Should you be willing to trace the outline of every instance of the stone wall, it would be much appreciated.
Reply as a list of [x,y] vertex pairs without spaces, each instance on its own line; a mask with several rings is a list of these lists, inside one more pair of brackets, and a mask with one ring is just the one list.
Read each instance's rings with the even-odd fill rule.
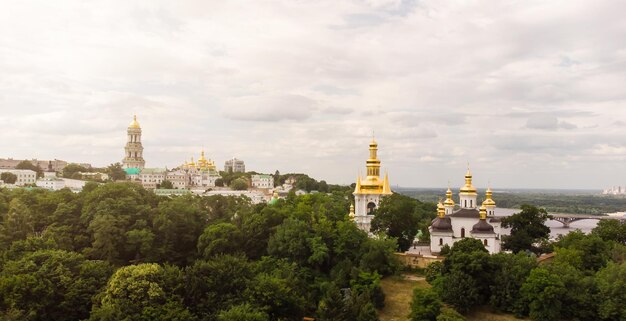
[[395,253],[395,254],[403,265],[413,268],[426,268],[430,263],[434,262],[443,261],[445,257],[435,256],[427,256],[418,254],[408,253]]

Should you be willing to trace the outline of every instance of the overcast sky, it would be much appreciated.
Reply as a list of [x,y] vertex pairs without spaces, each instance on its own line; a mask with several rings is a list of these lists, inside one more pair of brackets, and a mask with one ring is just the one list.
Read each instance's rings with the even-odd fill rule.
[[17,1],[3,1],[0,19],[0,157],[58,159],[101,166],[122,160],[127,127],[135,113],[143,129],[144,156],[148,167],[173,167],[198,154],[202,148],[222,168],[225,160],[234,156],[245,160],[247,169],[263,172],[303,172],[332,183],[353,183],[359,169],[363,171],[373,130],[379,143],[379,156],[393,186],[437,187],[462,185],[467,161],[471,164],[477,186],[557,188],[601,188],[626,183],[626,1],[411,1],[389,0],[339,1],[206,1]]

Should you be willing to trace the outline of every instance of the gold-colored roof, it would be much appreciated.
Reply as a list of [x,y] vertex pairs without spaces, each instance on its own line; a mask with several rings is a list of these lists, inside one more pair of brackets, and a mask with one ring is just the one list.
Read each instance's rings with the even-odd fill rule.
[[492,195],[493,193],[491,189],[489,187],[486,192],[486,198],[484,202],[483,201],[483,205],[488,206],[495,206],[496,204],[494,200],[492,199]]
[[486,219],[487,213],[485,205],[482,205],[480,208],[479,212],[480,216],[480,219]]
[[441,201],[440,199],[437,205],[437,215],[441,218],[445,217],[445,208]]
[[140,128],[140,126],[138,122],[137,121],[137,117],[135,114],[133,117],[133,121],[129,124],[129,128]]
[[473,186],[472,181],[472,175],[468,165],[467,173],[466,171],[465,178],[465,185],[460,188],[460,193],[465,194],[476,194],[477,192],[476,188]]
[[452,198],[452,192],[450,188],[449,187],[446,193],[446,200],[444,201],[444,205],[447,206],[454,206],[455,204],[453,199]]
[[352,204],[351,203],[350,208],[349,216],[352,220],[355,216],[355,209],[354,204]]

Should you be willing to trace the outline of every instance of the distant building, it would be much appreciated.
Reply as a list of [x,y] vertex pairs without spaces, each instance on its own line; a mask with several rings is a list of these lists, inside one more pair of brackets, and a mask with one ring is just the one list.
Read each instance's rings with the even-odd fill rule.
[[603,194],[606,195],[626,195],[626,187],[618,186],[614,187],[603,190]]
[[145,168],[140,171],[139,178],[141,182],[143,187],[147,189],[155,189],[159,185],[166,179],[167,171],[165,168]]
[[[21,162],[25,160],[31,162],[34,166],[38,166],[44,170],[50,168],[56,172],[61,172],[66,165],[69,163],[66,161],[56,159],[52,160],[24,159],[16,159],[8,158],[6,159],[0,158],[0,169],[15,169],[17,165]],[[91,164],[82,163],[78,165],[80,165],[87,168],[91,168]]]
[[233,172],[233,173],[237,172],[241,172],[241,173],[245,172],[245,165],[243,160],[240,160],[236,158],[235,158],[228,160],[225,162],[224,169],[225,172]]
[[137,168],[141,169],[145,167],[145,161],[143,158],[143,147],[141,141],[141,135],[142,131],[135,114],[132,121],[127,129],[127,143],[125,147],[125,156],[122,161],[123,168]]
[[66,187],[65,181],[63,179],[55,177],[49,176],[36,180],[36,186],[50,190],[56,191],[62,189]]
[[11,173],[17,176],[16,182],[13,184],[17,186],[22,186],[26,185],[35,184],[37,180],[37,175],[35,171],[23,169],[0,169],[0,174],[6,172],[7,172]]
[[508,235],[509,231],[501,227],[501,217],[495,216],[496,203],[492,198],[492,193],[491,189],[486,189],[485,200],[478,209],[477,196],[478,196],[476,188],[472,184],[472,175],[468,167],[465,177],[465,185],[459,189],[459,209],[455,211],[455,203],[452,197],[452,192],[449,188],[446,194],[446,201],[443,203],[439,202],[437,209],[437,216],[431,223],[430,229],[431,239],[430,249],[432,253],[439,253],[444,245],[452,246],[455,242],[468,237],[480,240],[488,251],[493,254],[501,251],[501,235]]
[[272,176],[263,174],[260,174],[256,175],[252,175],[251,178],[251,184],[253,188],[264,188],[268,189],[270,188],[274,188],[274,180]]

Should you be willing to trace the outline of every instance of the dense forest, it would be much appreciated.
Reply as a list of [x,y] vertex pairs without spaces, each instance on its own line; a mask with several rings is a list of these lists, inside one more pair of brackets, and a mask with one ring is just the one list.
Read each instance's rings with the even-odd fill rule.
[[395,273],[399,267],[394,255],[397,245],[396,239],[381,237],[371,238],[348,220],[349,192],[321,193],[298,196],[293,194],[273,205],[253,205],[246,198],[184,196],[171,198],[159,197],[135,184],[122,183],[90,184],[78,195],[66,190],[54,192],[38,189],[0,190],[0,320],[301,320],[304,315],[323,320],[377,320],[376,309],[384,304],[384,295],[379,284],[381,277]]

